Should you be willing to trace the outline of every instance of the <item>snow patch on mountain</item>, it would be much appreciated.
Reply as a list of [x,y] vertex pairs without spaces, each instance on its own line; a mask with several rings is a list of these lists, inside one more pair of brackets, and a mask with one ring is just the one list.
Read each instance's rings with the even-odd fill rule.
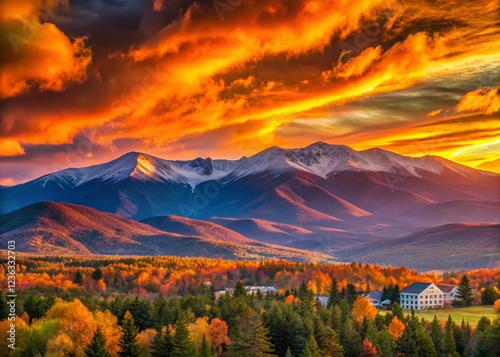
[[425,173],[440,175],[447,169],[463,176],[480,175],[495,175],[495,174],[470,168],[439,157],[427,156],[418,158],[405,156],[377,148],[359,152],[342,145],[334,145],[318,142],[304,148],[294,149],[287,149],[272,147],[250,157],[237,160],[218,160],[198,158],[186,161],[174,161],[166,160],[149,155],[135,152],[128,153],[110,162],[83,168],[73,168],[46,175],[34,181],[43,187],[52,182],[68,190],[93,180],[113,183],[129,178],[142,181],[167,182],[176,182],[188,185],[193,189],[199,184],[211,180],[233,181],[244,176],[268,174],[277,176],[287,172],[299,170],[326,178],[333,174],[344,171],[385,172],[409,176],[421,177]]
[[188,161],[173,161],[161,159],[150,155],[132,152],[124,155],[110,162],[83,168],[73,168],[67,169],[51,174],[44,176],[37,180],[44,188],[49,182],[53,182],[63,188],[67,189],[71,189],[89,182],[93,180],[97,180],[109,183],[119,182],[125,179],[130,178],[142,181],[169,182],[177,182],[187,184],[193,188],[200,183],[210,180],[216,180],[228,175],[239,163],[238,159],[234,161],[228,160],[213,160],[210,158],[205,159],[199,158]]
[[170,163],[177,173],[182,176],[182,180],[188,184],[193,188],[200,183],[210,180],[218,180],[232,172],[239,163],[239,160],[213,160],[210,158],[204,159],[198,158],[190,161],[171,161]]

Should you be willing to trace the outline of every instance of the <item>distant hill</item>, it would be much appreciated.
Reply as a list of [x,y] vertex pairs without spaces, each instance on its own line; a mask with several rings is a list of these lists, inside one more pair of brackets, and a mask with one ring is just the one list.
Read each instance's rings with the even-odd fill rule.
[[[237,233],[233,232],[233,236],[224,238],[207,230],[205,236],[199,236],[201,228],[193,228],[191,235],[166,232],[146,224],[127,219],[108,213],[103,213],[91,208],[67,203],[39,202],[0,217],[0,241],[16,240],[16,249],[21,252],[28,252],[48,254],[102,254],[125,255],[170,255],[216,257],[236,259],[255,259],[270,258],[303,261],[311,260],[320,261],[333,260],[329,255],[261,243],[244,237],[235,240]],[[209,227],[214,224],[203,222],[202,226]]]
[[358,245],[354,247],[337,250],[336,255],[340,260],[351,261],[357,261],[398,266],[403,265],[424,271],[434,269],[450,270],[455,269],[472,269],[484,267],[498,267],[500,263],[500,224],[449,224],[420,231],[401,238],[382,240]]
[[211,222],[172,215],[167,215],[152,217],[142,220],[141,222],[164,231],[185,235],[217,239],[222,241],[243,244],[256,244],[259,243],[242,235],[232,230]]
[[402,217],[403,220],[422,226],[437,226],[446,224],[450,222],[472,222],[476,223],[487,222],[495,223],[499,221],[500,217],[500,202],[496,201],[472,201],[458,200],[432,204],[418,209],[412,210]]

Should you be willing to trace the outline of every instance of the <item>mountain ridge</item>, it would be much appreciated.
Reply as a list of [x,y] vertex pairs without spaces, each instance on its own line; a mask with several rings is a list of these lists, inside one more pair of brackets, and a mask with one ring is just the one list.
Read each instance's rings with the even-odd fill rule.
[[[0,188],[0,214],[5,214],[36,202],[47,201],[65,202],[87,206],[99,210],[138,220],[156,216],[173,215],[205,220],[215,217],[242,219],[260,219],[285,224],[339,229],[358,234],[368,234],[378,227],[387,227],[387,235],[410,233],[420,222],[409,222],[407,216],[430,205],[456,201],[500,201],[500,175],[470,168],[439,157],[426,156],[419,158],[411,158],[376,148],[358,152],[346,146],[317,142],[304,148],[290,149],[271,147],[250,157],[237,160],[218,160],[210,158],[197,158],[193,160],[166,160],[138,152],[132,152],[106,163],[78,169],[65,169],[16,186]],[[496,205],[481,205],[481,209],[487,217],[493,217],[499,212]],[[449,213],[440,223],[452,223],[453,215]],[[391,232],[393,227],[408,227]]]
[[313,252],[256,241],[242,236],[239,240],[232,240],[233,236],[225,237],[204,229],[202,224],[216,226],[209,222],[199,222],[198,230],[190,232],[195,234],[180,234],[159,229],[147,224],[124,218],[83,206],[65,203],[51,202],[38,202],[0,217],[0,238],[5,241],[16,240],[16,249],[22,252],[49,254],[100,254],[123,255],[168,255],[191,256],[222,257],[237,259],[259,259],[263,258],[288,259],[300,261],[333,261],[332,257],[326,254]]
[[[439,175],[444,167],[455,171],[463,175],[473,172],[489,175],[497,175],[496,173],[469,167],[438,156],[428,155],[420,157],[405,156],[386,150],[378,148],[372,148],[361,151],[357,151],[347,146],[329,144],[319,141],[302,148],[287,149],[275,146],[268,148],[249,157],[243,157],[237,160],[204,158],[199,157],[191,160],[170,160],[161,158],[145,153],[133,151],[124,154],[110,161],[90,166],[79,168],[68,168],[45,175],[18,185],[2,187],[13,187],[38,181],[42,182],[43,186],[50,180],[58,181],[61,185],[76,186],[94,179],[99,179],[106,181],[120,180],[130,176],[134,177],[140,180],[175,180],[194,185],[213,179],[222,179],[226,176],[243,175],[250,172],[281,169],[298,169],[315,174],[324,178],[333,173],[345,171],[356,171],[385,172],[404,175],[420,176],[417,170],[425,171]],[[267,162],[265,167],[255,167],[260,162]],[[249,170],[248,166],[252,166],[253,171]],[[328,162],[325,158],[333,160]]]

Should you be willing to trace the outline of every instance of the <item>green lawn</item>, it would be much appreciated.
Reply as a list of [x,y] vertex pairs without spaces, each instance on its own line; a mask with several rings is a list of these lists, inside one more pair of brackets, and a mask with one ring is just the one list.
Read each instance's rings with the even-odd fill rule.
[[[496,315],[493,310],[493,306],[484,306],[475,306],[459,308],[438,309],[430,310],[425,310],[415,311],[416,315],[423,318],[427,320],[432,320],[436,315],[439,321],[447,321],[449,314],[455,322],[460,323],[463,318],[472,325],[476,325],[480,318],[483,316],[493,319],[497,316]],[[381,311],[382,314],[386,312]]]

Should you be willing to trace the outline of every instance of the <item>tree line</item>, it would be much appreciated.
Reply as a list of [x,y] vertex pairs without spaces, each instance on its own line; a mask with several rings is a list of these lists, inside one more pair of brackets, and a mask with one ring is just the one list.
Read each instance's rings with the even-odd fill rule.
[[[28,356],[175,357],[239,357],[266,357],[409,356],[500,356],[500,317],[493,320],[484,316],[474,328],[466,321],[440,320],[426,321],[411,313],[405,313],[395,301],[390,311],[381,313],[350,284],[340,287],[335,278],[328,289],[329,303],[324,307],[305,280],[296,288],[273,294],[249,294],[240,280],[236,283],[233,294],[222,294],[218,300],[210,287],[201,286],[198,294],[180,297],[166,297],[159,295],[153,300],[148,298],[115,296],[62,299],[54,296],[28,296],[18,318],[18,344],[15,350],[0,349],[1,356]],[[6,319],[0,322],[0,331],[6,331]]]

